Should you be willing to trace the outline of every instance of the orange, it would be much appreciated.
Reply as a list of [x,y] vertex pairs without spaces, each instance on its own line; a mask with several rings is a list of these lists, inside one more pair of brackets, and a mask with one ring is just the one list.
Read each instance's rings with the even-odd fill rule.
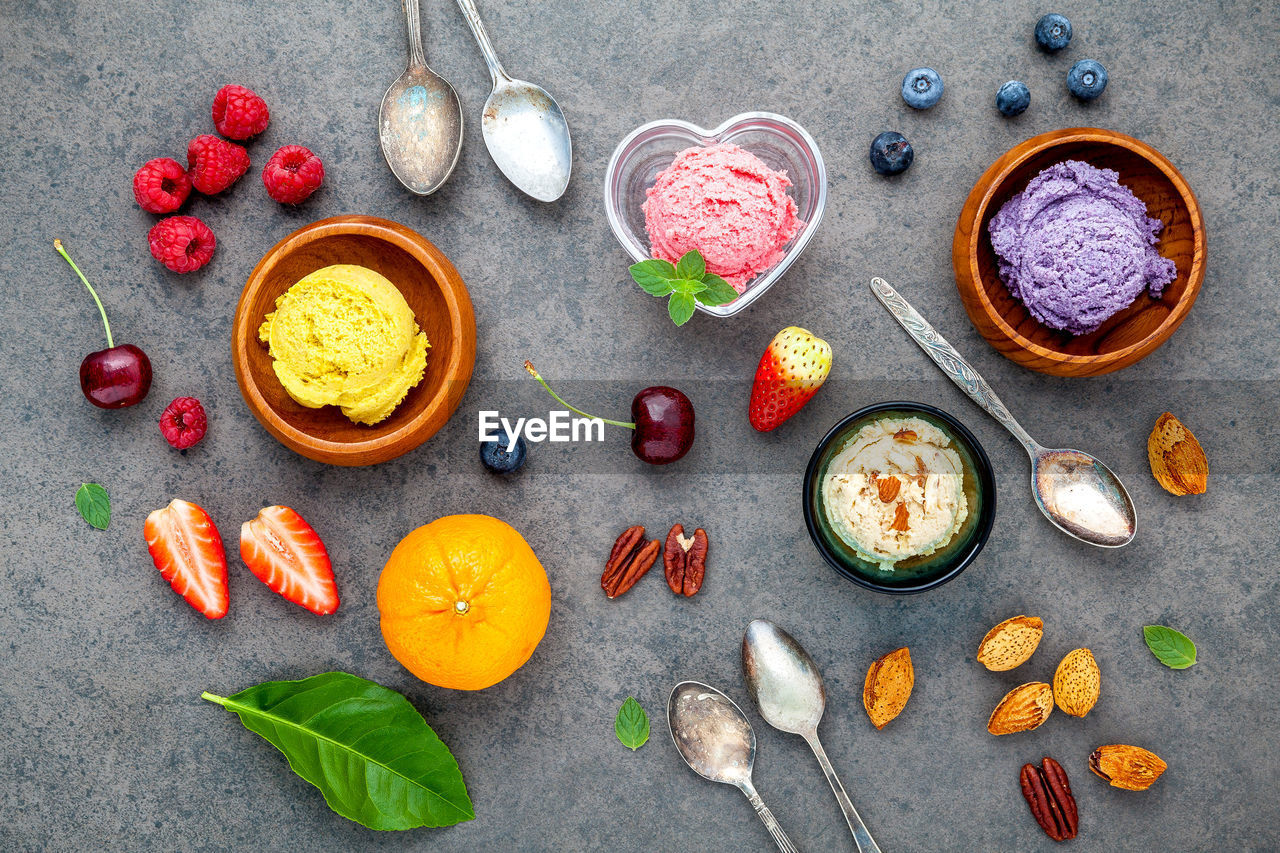
[[543,636],[549,621],[551,596],[547,574],[523,536],[507,523],[487,515],[452,515],[413,530],[395,547],[380,577],[377,594],[383,638],[392,655],[413,674],[427,683],[446,688],[480,690],[503,680],[527,662]]

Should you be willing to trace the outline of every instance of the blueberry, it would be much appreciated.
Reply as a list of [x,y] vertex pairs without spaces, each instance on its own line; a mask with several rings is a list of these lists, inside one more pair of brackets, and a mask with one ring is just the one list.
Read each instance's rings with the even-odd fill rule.
[[1046,52],[1056,52],[1066,47],[1070,42],[1072,35],[1072,28],[1070,22],[1065,16],[1054,13],[1043,15],[1038,21],[1035,28],[1035,38],[1039,47]]
[[1084,59],[1075,63],[1068,73],[1067,78],[1068,89],[1076,97],[1082,100],[1091,100],[1102,94],[1108,82],[1108,75],[1106,69],[1097,61],[1090,59]]
[[887,131],[881,133],[872,141],[869,154],[871,163],[877,172],[883,175],[894,175],[905,171],[910,167],[914,159],[913,148],[903,135],[897,132]]
[[1028,87],[1020,81],[1010,81],[1003,84],[999,89],[996,96],[996,105],[1000,113],[1006,117],[1016,116],[1024,112],[1030,104],[1030,93]]
[[484,466],[490,471],[497,474],[510,474],[519,470],[525,464],[527,453],[527,444],[524,436],[518,436],[514,447],[511,451],[507,450],[511,435],[503,429],[499,434],[497,441],[485,441],[480,443],[480,458]]
[[942,79],[934,69],[926,67],[910,70],[902,81],[902,96],[906,103],[913,108],[922,110],[930,108],[937,104],[943,94],[944,87]]

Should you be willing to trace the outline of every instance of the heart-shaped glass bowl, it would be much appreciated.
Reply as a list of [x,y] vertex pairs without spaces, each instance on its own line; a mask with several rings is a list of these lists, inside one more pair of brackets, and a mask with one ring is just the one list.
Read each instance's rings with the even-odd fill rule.
[[822,218],[826,204],[827,184],[825,165],[815,141],[800,125],[781,115],[763,112],[738,114],[710,132],[680,120],[659,120],[640,126],[621,141],[609,161],[605,178],[605,206],[611,228],[624,249],[638,262],[651,258],[643,208],[647,190],[654,185],[657,174],[671,165],[677,153],[688,148],[728,142],[738,145],[761,159],[770,168],[786,172],[793,185],[788,191],[796,201],[798,218],[805,223],[776,264],[749,282],[740,297],[724,306],[697,306],[699,311],[725,318],[743,311],[773,285],[794,262],[811,240]]

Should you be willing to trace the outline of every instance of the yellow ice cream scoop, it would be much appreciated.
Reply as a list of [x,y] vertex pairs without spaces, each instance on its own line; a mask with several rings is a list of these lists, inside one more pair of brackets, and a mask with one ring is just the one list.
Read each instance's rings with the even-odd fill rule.
[[381,274],[359,265],[341,264],[322,268],[304,277],[276,300],[276,310],[266,315],[259,331],[259,339],[267,344],[275,372],[286,392],[299,404],[312,408],[335,404],[353,422],[373,425],[387,418],[424,375],[428,343],[402,293]]

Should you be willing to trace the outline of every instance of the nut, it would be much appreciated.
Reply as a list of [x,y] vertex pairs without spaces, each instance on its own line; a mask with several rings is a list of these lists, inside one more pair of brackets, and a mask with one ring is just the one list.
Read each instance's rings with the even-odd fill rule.
[[896,531],[907,531],[909,528],[909,514],[905,503],[899,503],[896,508],[894,520],[890,526],[890,529]]
[[1042,682],[1032,682],[1016,687],[1007,693],[993,711],[986,726],[990,733],[997,736],[1032,730],[1043,724],[1050,716],[1053,706],[1053,693],[1050,684]]
[[644,528],[640,526],[633,526],[620,535],[612,550],[601,578],[601,585],[608,598],[613,599],[628,591],[654,565],[661,545],[656,539],[642,545],[644,538]]
[[1066,714],[1077,717],[1084,717],[1096,704],[1100,691],[1100,670],[1094,657],[1088,648],[1080,648],[1069,652],[1058,665],[1053,682],[1053,687],[1056,704]]
[[876,480],[876,484],[878,491],[878,496],[881,501],[885,503],[890,503],[896,498],[900,491],[901,483],[895,476],[890,476],[883,479]]
[[1191,431],[1169,412],[1164,412],[1157,420],[1148,440],[1148,459],[1154,477],[1164,489],[1177,496],[1206,493],[1207,488],[1208,466],[1207,458],[1201,446]]
[[879,730],[899,715],[904,708],[911,694],[914,682],[914,673],[908,647],[903,647],[885,655],[874,662],[869,669],[864,683],[863,700],[864,706],[873,724]]
[[707,553],[709,548],[709,541],[706,532],[701,528],[696,529],[692,538],[685,537],[682,524],[676,523],[669,532],[663,550],[664,572],[668,586],[676,594],[691,597],[699,591],[705,578]]
[[1098,747],[1089,757],[1089,768],[1098,776],[1109,781],[1111,786],[1127,790],[1138,791],[1146,790],[1157,780],[1167,767],[1166,763],[1152,752],[1136,746],[1116,744]]
[[1042,759],[1042,767],[1028,763],[1021,768],[1020,782],[1023,795],[1030,807],[1033,817],[1048,836],[1055,841],[1064,841],[1076,837],[1078,830],[1078,810],[1065,771],[1058,762],[1047,756]]
[[918,439],[917,433],[913,430],[904,428],[897,431],[894,435],[895,440],[904,443],[915,443]]
[[1031,657],[1043,635],[1043,623],[1040,618],[1020,615],[1005,620],[990,630],[981,641],[976,659],[991,671],[1004,671],[1016,668]]

